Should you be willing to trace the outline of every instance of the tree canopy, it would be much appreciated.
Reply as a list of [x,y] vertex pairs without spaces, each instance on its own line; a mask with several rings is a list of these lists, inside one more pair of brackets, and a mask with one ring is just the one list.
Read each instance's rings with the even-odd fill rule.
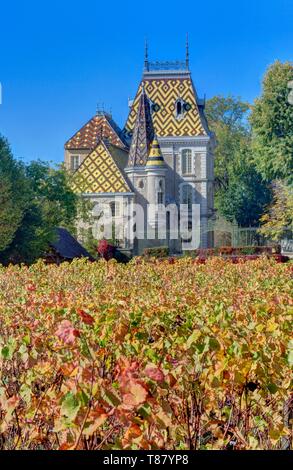
[[14,238],[16,231],[21,225],[28,202],[28,182],[25,176],[25,172],[23,166],[18,162],[13,159],[13,156],[8,143],[4,138],[0,136],[0,251],[4,250],[10,245]]
[[79,203],[79,198],[71,189],[69,176],[63,167],[51,168],[49,164],[39,161],[34,161],[27,165],[19,162],[14,159],[6,139],[0,138],[0,262],[4,263],[15,262],[25,262],[30,263],[45,253],[55,236],[55,228],[60,225],[74,231]]
[[289,85],[293,78],[293,64],[288,62],[282,63],[277,61],[269,67],[263,79],[262,92],[261,96],[255,101],[250,118],[253,132],[253,153],[255,165],[258,170],[267,181],[271,181],[275,179],[287,179],[293,182],[293,107],[289,99],[290,90]]
[[215,206],[219,213],[231,222],[236,221],[241,227],[258,225],[265,206],[270,201],[270,192],[260,173],[256,169],[252,158],[251,141],[251,131],[248,119],[248,115],[250,108],[249,104],[241,101],[240,98],[217,96],[207,101],[206,112],[211,130],[216,133],[217,146],[215,152]]
[[293,227],[293,190],[292,185],[286,184],[285,181],[280,180],[276,180],[273,185],[273,203],[267,210],[260,220],[264,223],[261,230],[263,234],[274,240],[280,240],[286,233],[286,231],[292,231]]

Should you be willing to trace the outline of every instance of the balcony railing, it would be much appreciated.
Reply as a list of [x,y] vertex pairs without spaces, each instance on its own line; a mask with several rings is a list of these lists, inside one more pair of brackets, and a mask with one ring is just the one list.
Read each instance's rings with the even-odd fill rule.
[[154,62],[147,62],[145,65],[145,70],[147,71],[176,70],[189,70],[188,65],[183,61],[156,61]]

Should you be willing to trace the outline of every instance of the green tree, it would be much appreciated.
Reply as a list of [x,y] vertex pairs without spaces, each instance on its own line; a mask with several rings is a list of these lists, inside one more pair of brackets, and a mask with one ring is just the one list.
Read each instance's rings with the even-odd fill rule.
[[258,170],[266,180],[271,181],[275,179],[289,179],[292,183],[293,173],[293,107],[289,100],[289,96],[290,90],[288,86],[293,79],[293,63],[277,61],[269,67],[264,77],[261,96],[256,100],[250,117],[253,133],[253,152],[255,164]]
[[29,180],[34,196],[35,203],[41,208],[44,224],[52,228],[59,226],[67,228],[71,230],[75,230],[75,221],[77,216],[79,197],[73,191],[71,187],[71,179],[70,175],[62,165],[56,168],[52,168],[48,163],[40,161],[32,161],[26,168],[26,174]]
[[0,210],[0,262],[6,264],[10,262],[17,263],[23,262],[30,263],[45,253],[56,235],[55,227],[60,226],[68,228],[74,234],[76,229],[75,223],[79,210],[84,204],[72,190],[70,176],[63,167],[51,168],[49,164],[39,161],[35,161],[25,166],[17,162],[13,158],[6,141],[2,140],[2,148],[3,158],[0,159],[3,176],[0,180],[0,202],[2,202]]
[[266,206],[271,198],[271,192],[269,188],[263,181],[261,176],[255,169],[251,162],[251,150],[248,145],[238,149],[232,166],[229,170],[229,181],[225,188],[221,187],[217,190],[215,199],[217,207],[221,215],[231,222],[236,221],[241,227],[258,226]]
[[240,98],[230,96],[226,97],[220,96],[216,96],[207,101],[205,111],[208,121],[210,129],[216,134],[217,146],[215,150],[215,176],[216,188],[220,187],[227,188],[229,183],[230,176],[233,171],[233,166],[240,147],[242,147],[250,141],[250,131],[247,119],[249,108],[249,104],[241,101]]
[[251,148],[251,133],[248,119],[249,105],[238,98],[217,96],[207,102],[206,113],[211,130],[216,133],[217,145],[215,152],[215,206],[219,213],[231,222],[236,221],[241,227],[258,225],[265,206],[270,200],[270,191],[260,175],[256,170],[253,160]]
[[287,230],[293,230],[293,190],[292,185],[286,184],[284,181],[276,180],[273,185],[273,202],[261,219],[263,225],[260,232],[269,238],[276,240],[280,240]]
[[21,225],[25,210],[27,206],[27,192],[28,186],[23,166],[14,159],[8,143],[4,138],[0,136],[0,252],[6,249],[11,243],[19,226]]

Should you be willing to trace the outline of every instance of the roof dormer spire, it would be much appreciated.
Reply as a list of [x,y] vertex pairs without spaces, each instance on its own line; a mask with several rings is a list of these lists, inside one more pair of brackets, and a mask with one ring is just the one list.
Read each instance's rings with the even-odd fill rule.
[[189,69],[189,42],[188,31],[186,34],[186,68]]
[[142,82],[141,88],[141,92],[138,105],[138,109],[134,126],[132,139],[130,148],[128,164],[129,167],[144,166],[146,165],[150,147],[152,142],[154,138],[154,131],[151,113],[150,105],[150,101],[145,91],[144,87]]
[[148,42],[146,38],[145,41],[145,51],[144,64],[144,68],[147,72],[149,69],[148,52]]

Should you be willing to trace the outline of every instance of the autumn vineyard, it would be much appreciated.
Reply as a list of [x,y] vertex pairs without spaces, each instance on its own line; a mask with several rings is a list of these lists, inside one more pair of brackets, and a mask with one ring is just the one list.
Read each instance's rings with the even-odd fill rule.
[[290,316],[292,312],[292,263],[279,264],[275,260],[262,257],[256,260],[235,264],[220,258],[211,258],[201,265],[191,258],[161,260],[137,258],[124,265],[112,260],[95,262],[77,261],[56,266],[40,262],[31,266],[0,268],[0,330],[1,372],[0,395],[0,449],[183,449],[282,449],[290,447],[290,417],[292,406],[290,399],[291,373],[293,357]]

